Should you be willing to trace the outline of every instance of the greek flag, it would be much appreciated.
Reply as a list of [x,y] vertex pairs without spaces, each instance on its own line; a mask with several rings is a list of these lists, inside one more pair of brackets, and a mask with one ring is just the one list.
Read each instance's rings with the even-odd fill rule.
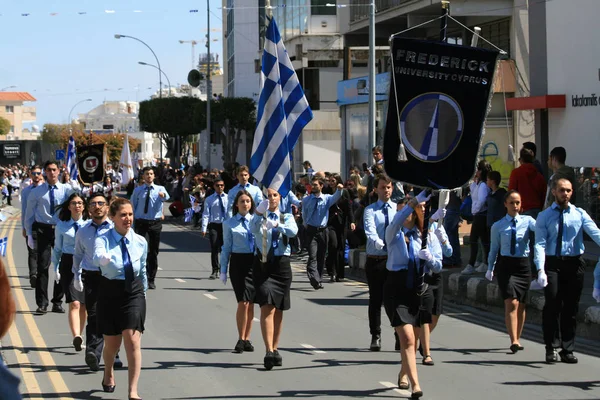
[[8,241],[8,237],[7,237],[0,239],[0,256],[5,257],[6,255],[7,245]]
[[184,221],[185,223],[189,223],[192,219],[194,212],[192,208],[188,208],[184,210]]
[[78,167],[76,155],[76,149],[74,137],[70,136],[68,145],[66,166],[71,180],[77,181],[78,177]]
[[292,152],[304,127],[312,120],[313,115],[283,43],[274,19],[272,18],[267,28],[262,63],[261,78],[263,83],[258,106],[257,124],[250,163],[250,173],[265,186],[277,190],[282,197],[287,195],[292,185]]

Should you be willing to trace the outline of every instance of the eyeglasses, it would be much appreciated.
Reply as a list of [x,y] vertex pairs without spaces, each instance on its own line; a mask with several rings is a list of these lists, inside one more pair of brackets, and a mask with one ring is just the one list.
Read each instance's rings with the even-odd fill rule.
[[31,172],[32,177],[33,176],[37,176],[43,174],[40,172]]
[[78,206],[83,206],[84,203],[81,201],[73,201],[69,203],[71,204],[69,205]]
[[224,187],[224,184],[215,184],[215,186],[222,187]]
[[92,207],[102,207],[107,204],[106,203],[105,201],[99,201],[95,202],[91,202],[88,204]]

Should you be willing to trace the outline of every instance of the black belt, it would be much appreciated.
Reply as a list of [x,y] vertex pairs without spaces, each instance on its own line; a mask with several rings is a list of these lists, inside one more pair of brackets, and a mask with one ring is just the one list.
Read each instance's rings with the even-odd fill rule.
[[159,219],[150,220],[146,219],[137,219],[134,221],[138,223],[153,224],[158,223],[162,221],[163,220],[159,218]]
[[49,224],[38,222],[37,221],[33,223],[35,224],[42,227],[47,228],[54,229],[55,227],[55,225],[51,224]]
[[367,255],[367,258],[378,260],[387,260],[388,256],[387,255],[383,256],[375,255]]
[[222,225],[222,222],[212,222],[208,223],[209,227],[211,225]]
[[101,272],[100,271],[90,270],[82,269],[82,273],[85,273],[87,275],[96,275],[100,276],[101,274]]
[[326,227],[315,227],[310,225],[309,224],[307,229],[313,230],[317,232],[322,232],[326,230],[328,228]]
[[582,256],[583,255],[578,255],[576,256],[546,256],[547,258],[556,260],[565,261],[573,261],[581,258]]

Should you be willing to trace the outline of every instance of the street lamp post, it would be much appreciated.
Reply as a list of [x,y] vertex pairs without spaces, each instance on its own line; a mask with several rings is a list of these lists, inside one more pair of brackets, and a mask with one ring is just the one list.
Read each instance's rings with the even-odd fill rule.
[[[171,95],[172,91],[171,91],[172,89],[171,85],[170,80],[167,75],[163,70],[159,70],[166,79],[168,83],[169,87],[169,98]],[[150,64],[145,62],[139,61],[138,64],[155,68],[155,69],[159,69],[156,65]]]
[[83,103],[86,102],[90,102],[93,100],[91,99],[86,99],[78,102],[72,107],[69,113],[68,122],[70,126],[72,123],[71,116],[73,111],[78,105]]

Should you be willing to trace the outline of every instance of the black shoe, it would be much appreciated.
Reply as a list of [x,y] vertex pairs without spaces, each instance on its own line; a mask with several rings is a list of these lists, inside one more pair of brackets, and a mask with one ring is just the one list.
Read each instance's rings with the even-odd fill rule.
[[92,352],[87,352],[85,356],[85,361],[92,371],[98,371],[100,368],[98,357]]
[[546,354],[546,358],[545,356],[546,363],[553,363],[558,361],[558,354],[556,350],[551,350],[553,351],[547,351]]
[[399,338],[399,337],[397,333],[398,332],[394,332],[395,340],[395,348],[394,346],[395,351],[400,351],[401,349]]
[[54,304],[51,311],[54,313],[65,313],[65,311],[63,307],[59,304]]
[[38,307],[36,310],[36,314],[39,315],[43,315],[47,313],[47,306],[43,306],[45,307]]
[[381,349],[381,337],[378,333],[377,335],[372,335],[372,340],[370,346],[370,351],[380,351]]
[[244,340],[244,345],[243,350],[247,352],[254,352],[254,347],[251,342],[250,340],[246,340],[245,342]]
[[120,358],[118,354],[117,354],[114,361],[113,367],[116,369],[122,369],[123,367],[123,363]]
[[209,276],[209,280],[210,279],[212,280],[217,278],[217,274],[218,273],[214,272]]
[[104,378],[103,376],[102,383],[102,387],[104,392],[109,393],[113,393],[115,390],[116,385],[105,385],[104,382]]
[[37,276],[34,275],[29,278],[31,288],[35,289],[37,281]]
[[576,364],[578,363],[578,359],[573,354],[573,353],[562,350],[559,354],[561,362],[572,364]]
[[336,282],[336,280],[334,276],[331,276],[329,282],[332,283]]
[[244,352],[245,342],[244,340],[240,339],[239,339],[236,344],[234,348],[234,353],[242,353]]
[[150,289],[154,289],[152,290],[156,289],[156,287],[155,282],[148,282],[148,288]]
[[278,351],[279,350],[274,350],[273,355],[274,353],[274,366],[282,366],[282,357]]
[[516,344],[512,344],[510,347],[510,349],[513,354],[517,353],[520,350],[519,346],[520,348],[520,346]]
[[78,352],[82,351],[82,347],[83,341],[82,337],[78,335],[79,336],[74,337],[72,342],[75,349]]
[[344,282],[345,280],[345,278],[336,277],[336,279],[335,277],[336,282]]
[[423,392],[421,391],[416,391],[411,394],[411,399],[418,399],[422,397],[423,397]]
[[266,370],[271,370],[275,364],[275,356],[273,352],[269,351],[268,350],[264,358],[264,366]]
[[518,344],[518,350],[520,351],[524,350],[524,347],[522,345]]
[[315,290],[324,289],[324,288],[321,282],[320,284],[319,282],[318,286],[315,287]]

